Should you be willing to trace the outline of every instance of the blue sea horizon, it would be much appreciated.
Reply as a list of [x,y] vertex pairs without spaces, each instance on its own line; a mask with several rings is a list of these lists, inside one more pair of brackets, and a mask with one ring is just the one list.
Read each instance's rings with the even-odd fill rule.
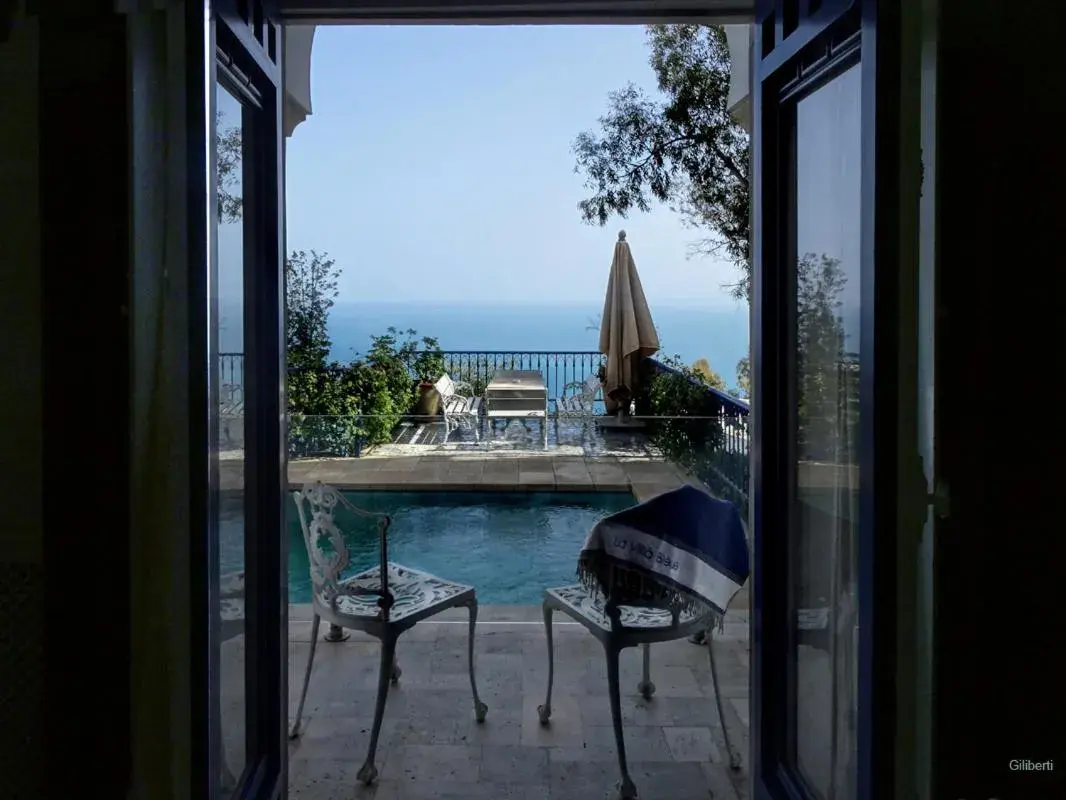
[[[596,351],[598,346],[598,322],[603,306],[576,304],[541,305],[495,304],[364,303],[338,302],[331,311],[329,328],[333,344],[332,357],[344,363],[367,351],[371,336],[383,334],[390,325],[401,330],[414,329],[419,336],[435,337],[443,351]],[[715,307],[656,305],[651,310],[661,339],[661,356],[679,356],[687,365],[704,357],[732,388],[737,385],[736,363],[748,353],[749,321],[747,305]]]
[[[384,334],[390,326],[403,330],[414,329],[419,336],[436,337],[442,350],[458,351],[557,352],[598,350],[598,321],[603,304],[559,303],[555,305],[502,303],[353,302],[341,300],[330,310],[331,358],[346,364],[367,351],[372,336]],[[714,307],[677,304],[652,304],[651,312],[660,336],[662,358],[677,355],[688,365],[703,357],[731,388],[737,386],[736,365],[748,352],[749,322],[747,305],[731,304]],[[220,346],[221,352],[243,352],[243,339],[236,309],[223,307]]]

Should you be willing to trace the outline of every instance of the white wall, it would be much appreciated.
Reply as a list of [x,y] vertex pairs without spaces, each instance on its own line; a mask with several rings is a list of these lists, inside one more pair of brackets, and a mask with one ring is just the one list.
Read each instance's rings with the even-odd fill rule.
[[750,132],[751,128],[751,111],[750,102],[752,25],[724,25],[730,54],[731,64],[730,87],[727,103],[735,118]]
[[283,49],[284,67],[284,94],[283,125],[285,137],[291,136],[296,126],[311,114],[311,64],[313,40],[316,26],[310,25],[285,25],[284,30],[284,45]]

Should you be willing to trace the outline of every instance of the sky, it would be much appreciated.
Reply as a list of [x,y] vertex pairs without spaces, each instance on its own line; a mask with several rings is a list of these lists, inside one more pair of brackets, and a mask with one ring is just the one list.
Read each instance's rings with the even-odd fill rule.
[[[736,308],[723,284],[737,280],[734,266],[714,258],[687,258],[687,246],[700,237],[665,206],[599,227],[583,223],[576,204],[587,195],[571,149],[576,134],[597,127],[597,118],[607,110],[608,93],[631,82],[657,93],[642,27],[345,27],[318,27],[314,40],[311,79],[313,113],[287,142],[287,248],[326,251],[342,270],[339,299],[357,301],[460,303],[602,303],[617,231],[624,228],[651,304]],[[231,245],[222,231],[220,249]]]

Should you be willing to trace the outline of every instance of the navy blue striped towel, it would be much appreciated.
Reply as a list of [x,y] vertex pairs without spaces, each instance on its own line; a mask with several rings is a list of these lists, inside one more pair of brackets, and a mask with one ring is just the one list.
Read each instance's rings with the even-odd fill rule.
[[600,520],[592,529],[579,555],[578,576],[587,590],[609,597],[639,599],[699,614],[714,612],[720,623],[731,599],[750,575],[747,537],[737,507],[732,503],[714,498],[697,488],[686,485]]

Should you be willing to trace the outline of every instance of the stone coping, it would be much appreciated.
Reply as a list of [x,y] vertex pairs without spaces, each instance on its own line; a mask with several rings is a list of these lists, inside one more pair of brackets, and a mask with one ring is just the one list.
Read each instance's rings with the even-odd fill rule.
[[[660,459],[608,456],[562,456],[536,453],[524,454],[457,453],[453,455],[440,455],[307,459],[289,462],[288,473],[291,488],[319,480],[344,490],[509,492],[522,491],[594,492],[598,491],[631,492],[639,502],[686,483],[700,486],[698,481],[667,461]],[[222,490],[239,490],[243,480],[243,464],[239,461],[225,461],[220,465]]]

